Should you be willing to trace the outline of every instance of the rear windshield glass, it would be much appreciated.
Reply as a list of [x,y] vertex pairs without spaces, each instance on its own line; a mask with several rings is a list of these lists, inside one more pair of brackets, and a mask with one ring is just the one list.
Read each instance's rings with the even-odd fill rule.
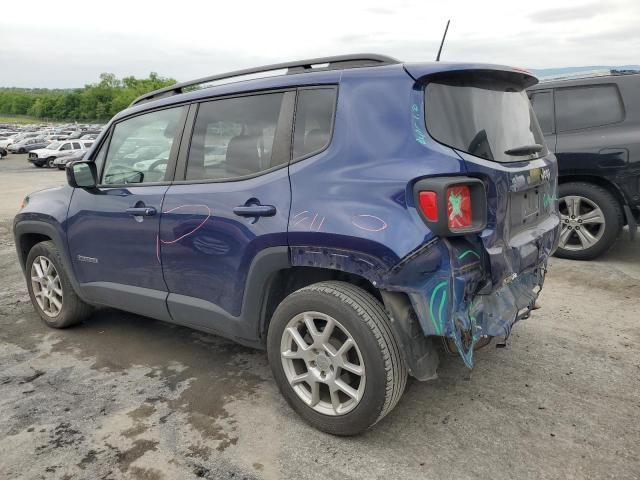
[[457,75],[452,77],[428,83],[425,90],[425,113],[427,130],[434,139],[443,144],[479,157],[500,162],[510,162],[541,157],[547,153],[541,131],[523,85],[500,78],[493,78],[487,75]]

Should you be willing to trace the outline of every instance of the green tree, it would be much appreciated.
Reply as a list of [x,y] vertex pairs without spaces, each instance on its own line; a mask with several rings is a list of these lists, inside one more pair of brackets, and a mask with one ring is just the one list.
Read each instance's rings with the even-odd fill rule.
[[44,119],[75,121],[81,120],[88,121],[92,120],[105,121],[123,109],[127,108],[134,99],[145,93],[176,83],[174,79],[161,77],[155,72],[151,72],[149,77],[140,79],[130,76],[119,79],[112,73],[102,73],[97,83],[87,85],[79,89],[42,89],[0,88],[0,114],[19,115],[29,115],[37,118]]

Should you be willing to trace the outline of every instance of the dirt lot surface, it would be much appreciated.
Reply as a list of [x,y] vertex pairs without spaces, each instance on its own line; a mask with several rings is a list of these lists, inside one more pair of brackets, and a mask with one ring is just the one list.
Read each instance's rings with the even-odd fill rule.
[[542,299],[543,308],[516,326],[506,349],[487,348],[478,353],[476,368],[470,373],[456,357],[443,358],[438,380],[430,383],[411,382],[397,409],[373,429],[356,438],[335,438],[309,428],[291,411],[274,386],[264,353],[245,348],[216,337],[113,310],[98,311],[88,322],[62,332],[47,328],[32,310],[14,248],[10,224],[25,192],[65,182],[63,171],[32,168],[21,155],[0,161],[0,478],[94,479],[285,478],[408,478],[461,479],[640,478],[640,243],[621,239],[604,258],[587,264],[553,259]]

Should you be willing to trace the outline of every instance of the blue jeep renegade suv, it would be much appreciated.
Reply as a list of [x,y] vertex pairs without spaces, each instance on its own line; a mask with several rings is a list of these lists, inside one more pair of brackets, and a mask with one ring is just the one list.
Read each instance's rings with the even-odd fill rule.
[[496,337],[507,338],[514,322],[527,317],[543,284],[548,256],[556,249],[559,226],[556,195],[557,163],[546,147],[525,90],[537,82],[527,71],[495,65],[438,63],[407,64],[380,55],[351,55],[272,65],[182,83],[144,95],[111,121],[84,160],[67,166],[68,186],[29,194],[14,223],[16,245],[34,307],[49,327],[63,328],[87,318],[93,306],[108,306],[212,333],[267,350],[275,381],[291,406],[310,424],[329,433],[346,435],[358,433],[382,419],[400,400],[409,374],[423,381],[436,377],[438,341],[472,367],[474,351]]

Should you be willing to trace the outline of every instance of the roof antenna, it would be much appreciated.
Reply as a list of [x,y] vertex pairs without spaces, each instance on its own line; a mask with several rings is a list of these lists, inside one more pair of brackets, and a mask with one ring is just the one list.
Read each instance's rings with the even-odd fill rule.
[[436,62],[439,62],[443,45],[446,37],[450,22],[448,19],[445,29],[436,58]]

